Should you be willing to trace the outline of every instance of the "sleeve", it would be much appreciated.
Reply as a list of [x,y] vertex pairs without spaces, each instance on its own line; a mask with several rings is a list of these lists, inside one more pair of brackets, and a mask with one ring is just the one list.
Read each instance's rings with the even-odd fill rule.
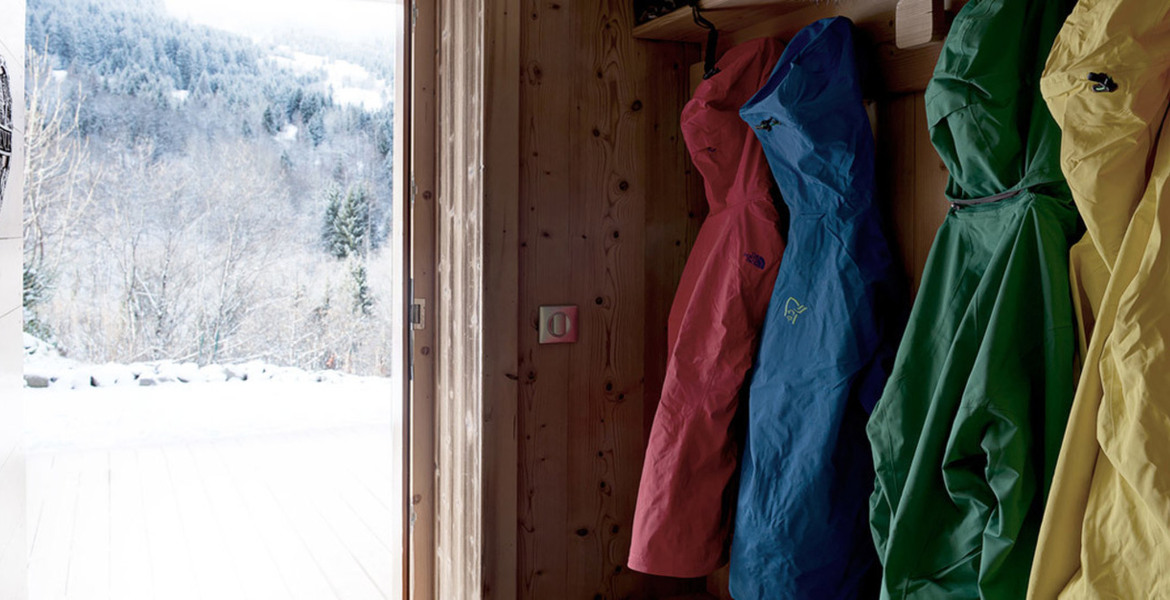
[[782,246],[774,220],[752,219],[745,214],[743,219],[724,222],[701,232],[708,238],[695,244],[705,252],[692,252],[673,311],[677,311],[678,337],[670,354],[662,394],[649,439],[636,509],[629,566],[641,572],[678,577],[704,576],[718,567],[724,559],[729,520],[727,487],[735,472],[738,450],[733,428],[741,386],[754,358],[757,337],[765,315],[775,280]]

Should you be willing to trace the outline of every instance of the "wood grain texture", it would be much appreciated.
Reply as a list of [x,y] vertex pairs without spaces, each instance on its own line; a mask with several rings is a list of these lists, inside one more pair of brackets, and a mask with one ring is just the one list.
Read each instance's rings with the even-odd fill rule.
[[484,280],[494,288],[512,290],[510,294],[484,294],[484,385],[483,413],[484,435],[484,540],[490,540],[491,550],[483,553],[483,599],[512,599],[517,597],[517,550],[518,436],[517,415],[520,318],[519,313],[519,204],[520,131],[519,124],[521,0],[495,0],[486,12],[486,80],[484,158],[484,206],[493,208],[484,212]]
[[947,213],[949,206],[944,196],[948,173],[930,141],[923,94],[913,94],[899,97],[881,105],[880,130],[878,141],[878,183],[883,197],[887,199],[895,236],[912,294],[916,294],[921,281],[922,272],[936,233]]
[[[702,11],[702,16],[721,30],[738,30],[760,19],[798,10],[816,2],[816,0],[702,0],[698,3]],[[633,36],[642,39],[668,40],[695,43],[703,43],[706,39],[706,30],[695,25],[691,8],[686,7],[658,17],[635,27],[633,31]]]
[[[520,290],[522,327],[520,333],[520,390],[519,598],[620,598],[657,596],[653,579],[625,569],[633,511],[644,452],[646,409],[645,380],[646,345],[661,335],[645,328],[648,310],[663,318],[694,226],[686,214],[692,202],[677,120],[687,92],[686,70],[696,51],[678,45],[638,43],[630,37],[633,14],[629,3],[621,0],[581,3],[555,3],[525,0],[521,21],[522,84],[520,98]],[[577,344],[541,346],[536,341],[536,311],[541,304],[575,304],[581,307],[580,340]],[[663,267],[652,280],[647,271]]]
[[575,54],[577,72],[599,74],[581,79],[576,96],[580,102],[577,134],[588,128],[599,133],[572,147],[578,172],[574,197],[585,201],[572,203],[577,214],[570,237],[573,264],[586,276],[572,278],[573,298],[601,297],[604,301],[589,312],[583,328],[592,343],[573,347],[580,357],[573,363],[586,367],[570,373],[570,431],[576,442],[569,445],[570,505],[568,515],[570,527],[585,528],[590,533],[570,537],[568,578],[585,595],[622,598],[640,589],[639,576],[623,568],[628,552],[632,517],[641,470],[643,438],[642,424],[645,292],[644,265],[646,171],[639,167],[646,164],[648,70],[639,77],[628,77],[628,68],[648,67],[644,51],[628,34],[633,18],[631,2],[619,1],[573,4],[577,22],[584,28],[579,52]]
[[483,143],[484,125],[484,13],[482,3],[442,2],[439,11],[437,90],[438,192],[436,210],[436,314],[430,320],[436,336],[435,410],[436,420],[436,597],[455,600],[478,598],[483,590],[483,453],[484,277]]
[[941,40],[945,35],[945,28],[947,23],[943,0],[898,0],[896,11],[896,44],[898,48],[906,49]]
[[[576,24],[570,10],[538,0],[525,0],[521,35],[522,85],[520,97],[520,305],[522,323],[520,339],[520,403],[518,585],[520,598],[556,597],[568,588],[568,515],[569,491],[568,460],[568,421],[570,354],[575,345],[540,346],[536,344],[537,307],[541,304],[573,304],[567,292],[573,274],[570,250],[570,210],[574,202],[571,148],[583,141],[576,133],[575,86],[572,58],[580,42]],[[586,329],[577,346],[592,343],[591,331]],[[579,314],[583,320],[589,318],[588,309]]]
[[[407,122],[408,155],[403,159],[409,166],[413,190],[410,194],[410,228],[406,234],[411,256],[411,276],[413,297],[423,302],[433,312],[437,306],[435,290],[437,251],[436,245],[437,225],[436,210],[438,134],[436,120],[437,37],[438,15],[434,2],[419,3],[407,47],[410,91],[406,108],[409,115]],[[410,506],[409,599],[428,600],[436,597],[436,453],[436,348],[435,319],[433,314],[423,316],[427,326],[411,331],[412,377],[409,401],[408,443],[410,455],[409,494]]]

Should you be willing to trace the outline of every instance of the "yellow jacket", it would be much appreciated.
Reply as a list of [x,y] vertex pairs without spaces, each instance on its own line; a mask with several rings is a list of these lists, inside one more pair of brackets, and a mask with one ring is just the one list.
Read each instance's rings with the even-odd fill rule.
[[1080,321],[1083,367],[1041,529],[1028,590],[1028,598],[1170,598],[1170,353],[1170,186],[1170,124],[1166,120],[1170,88],[1170,2],[1163,0],[1081,0],[1061,30],[1048,60],[1041,87],[1052,114],[1062,130],[1062,166],[1088,231],[1070,254],[1074,301]]

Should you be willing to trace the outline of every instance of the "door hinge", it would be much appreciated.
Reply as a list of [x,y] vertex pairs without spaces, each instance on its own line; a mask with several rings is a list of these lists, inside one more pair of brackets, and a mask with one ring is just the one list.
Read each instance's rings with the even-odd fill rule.
[[425,300],[421,299],[417,299],[410,305],[409,318],[409,322],[414,330],[425,329]]
[[417,2],[411,2],[411,31],[414,31],[417,24],[418,18],[418,7]]

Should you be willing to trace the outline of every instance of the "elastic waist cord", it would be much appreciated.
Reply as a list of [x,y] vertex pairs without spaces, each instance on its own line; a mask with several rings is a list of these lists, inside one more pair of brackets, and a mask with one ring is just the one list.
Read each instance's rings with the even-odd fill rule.
[[973,206],[991,203],[1010,198],[1016,196],[1025,190],[1032,187],[1013,190],[985,197],[968,200],[951,200],[951,206],[956,209]]

